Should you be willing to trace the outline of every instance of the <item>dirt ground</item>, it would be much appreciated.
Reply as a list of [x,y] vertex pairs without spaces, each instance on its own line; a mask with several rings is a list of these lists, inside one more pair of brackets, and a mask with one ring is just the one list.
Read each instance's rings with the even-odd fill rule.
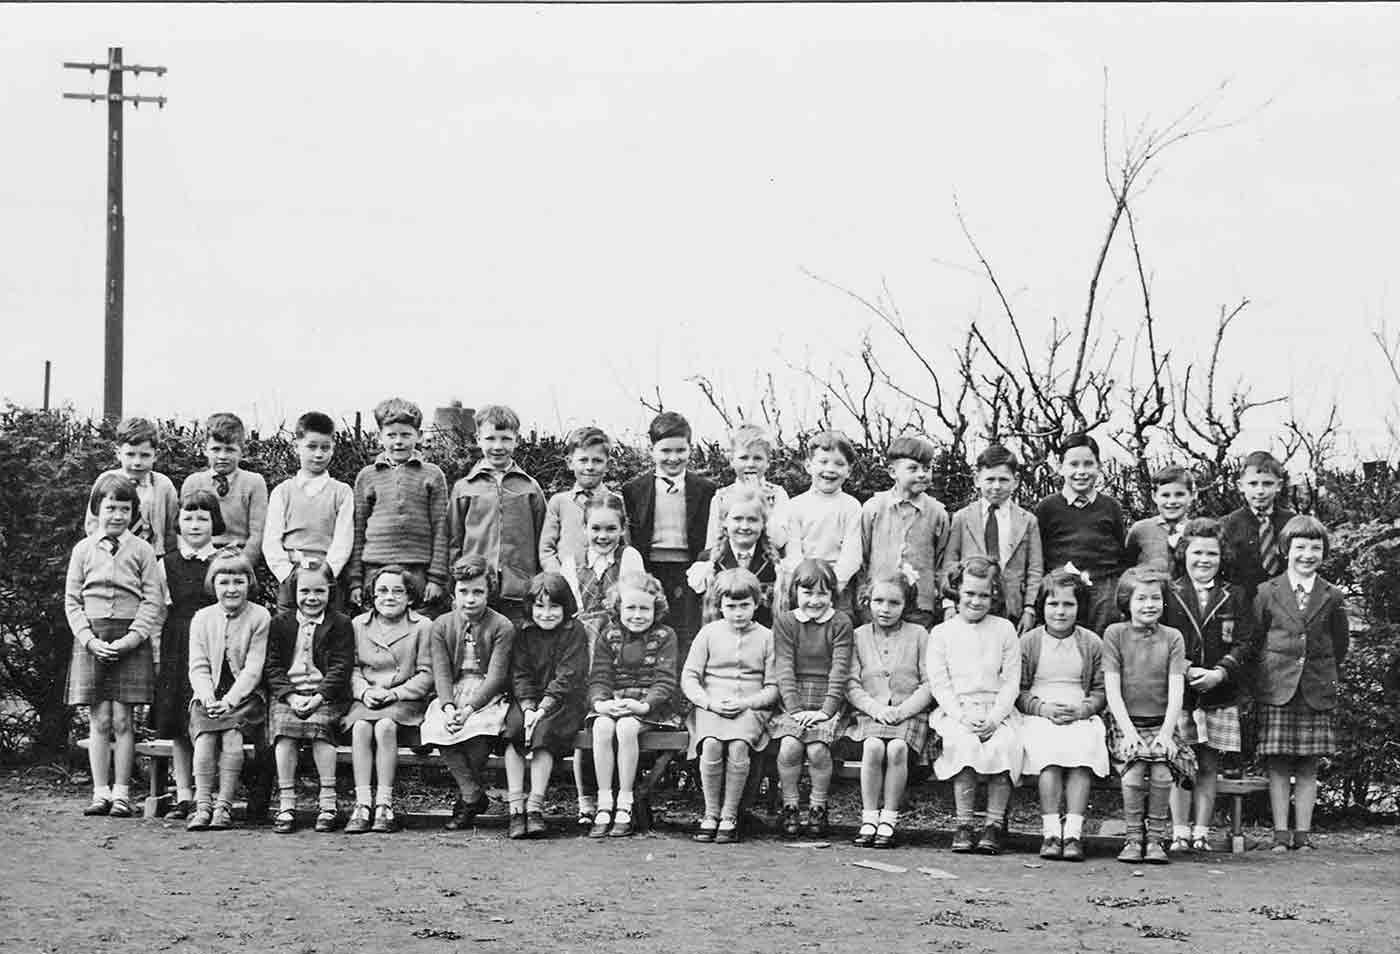
[[[563,951],[595,952],[898,951],[1010,952],[1035,951],[1387,952],[1397,950],[1400,833],[1393,827],[1328,831],[1315,854],[1211,854],[1156,869],[1116,864],[1105,840],[1085,864],[1046,863],[1024,849],[998,857],[951,855],[944,832],[886,853],[858,850],[834,836],[828,848],[792,847],[770,837],[733,846],[694,845],[678,830],[597,843],[562,833],[544,841],[510,842],[496,823],[458,834],[420,826],[392,836],[274,835],[266,828],[192,835],[174,822],[81,818],[85,790],[0,776],[0,952],[280,952],[284,954]],[[905,867],[900,873],[852,865],[863,859]],[[957,880],[924,874],[919,867],[942,869]]]

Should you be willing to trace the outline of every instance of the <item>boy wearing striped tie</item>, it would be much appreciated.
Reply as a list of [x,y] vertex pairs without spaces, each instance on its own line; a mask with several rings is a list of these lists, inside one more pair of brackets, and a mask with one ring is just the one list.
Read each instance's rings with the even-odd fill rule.
[[1266,451],[1255,451],[1245,457],[1238,486],[1246,504],[1230,514],[1222,520],[1226,550],[1233,555],[1232,580],[1243,589],[1246,600],[1252,602],[1259,586],[1265,581],[1279,574],[1285,567],[1278,543],[1283,528],[1295,514],[1276,501],[1287,480],[1287,474],[1280,462]]
[[263,476],[240,467],[246,444],[246,428],[238,415],[219,411],[209,417],[206,424],[205,456],[210,469],[190,474],[182,484],[180,495],[182,499],[190,492],[200,490],[214,494],[218,502],[225,530],[212,539],[216,547],[238,550],[256,567],[261,555],[269,496],[268,488]]

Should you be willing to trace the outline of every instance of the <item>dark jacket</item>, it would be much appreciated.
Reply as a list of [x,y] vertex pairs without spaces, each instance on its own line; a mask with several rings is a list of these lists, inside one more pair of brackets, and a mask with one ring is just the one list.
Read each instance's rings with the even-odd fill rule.
[[1339,673],[1349,645],[1349,626],[1340,589],[1320,577],[1316,579],[1306,608],[1300,612],[1286,573],[1260,585],[1252,607],[1258,628],[1242,651],[1241,665],[1255,668],[1256,698],[1259,703],[1277,706],[1286,705],[1299,691],[1308,705],[1317,710],[1331,710],[1337,706]]
[[[649,471],[625,483],[621,489],[626,509],[631,542],[641,555],[644,562],[650,565],[652,541],[654,530],[655,490],[656,473]],[[687,556],[689,561],[695,561],[704,550],[710,506],[716,490],[715,482],[688,470],[684,479],[685,493]]]
[[620,697],[642,701],[650,706],[648,720],[657,720],[670,714],[679,695],[676,633],[667,625],[654,625],[642,634],[633,633],[614,622],[604,628],[595,645],[588,686],[588,702],[595,703]]
[[[1221,521],[1223,538],[1230,556],[1230,563],[1227,574],[1232,581],[1241,587],[1247,602],[1252,602],[1259,586],[1273,575],[1285,569],[1285,560],[1281,555],[1272,574],[1265,570],[1259,554],[1259,521],[1248,506],[1233,511]],[[1276,542],[1280,536],[1283,528],[1296,513],[1276,504],[1271,516]]]
[[1216,709],[1237,704],[1241,688],[1248,676],[1238,661],[1240,653],[1253,637],[1254,622],[1252,609],[1241,587],[1226,582],[1219,577],[1215,580],[1209,601],[1203,611],[1192,582],[1187,576],[1172,581],[1169,587],[1162,622],[1183,633],[1188,666],[1207,668],[1222,667],[1227,675],[1227,679],[1214,689],[1204,694],[1196,694],[1187,684],[1184,705],[1188,711],[1193,708]]
[[[326,702],[350,702],[350,681],[355,662],[355,637],[351,618],[328,608],[312,638],[312,662],[323,675],[319,692]],[[283,701],[295,691],[287,672],[294,656],[299,628],[296,611],[276,615],[270,624],[264,678],[270,697]]]

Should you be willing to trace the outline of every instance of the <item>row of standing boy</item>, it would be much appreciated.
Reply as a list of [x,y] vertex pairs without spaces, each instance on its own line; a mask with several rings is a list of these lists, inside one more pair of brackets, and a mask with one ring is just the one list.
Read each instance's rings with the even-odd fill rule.
[[[1109,746],[1123,774],[1131,834],[1161,819],[1171,773],[1198,784],[1196,828],[1179,789],[1173,799],[1173,847],[1206,846],[1218,753],[1240,748],[1236,693],[1248,669],[1261,687],[1261,754],[1268,755],[1278,846],[1307,846],[1318,756],[1333,750],[1331,716],[1346,637],[1339,593],[1315,575],[1326,532],[1309,520],[1303,535],[1274,501],[1285,475],[1269,454],[1250,454],[1240,482],[1248,506],[1183,538],[1193,490],[1189,474],[1174,467],[1156,476],[1158,515],[1126,530],[1119,503],[1098,492],[1099,452],[1091,437],[1075,435],[1060,450],[1064,489],[1028,511],[1013,503],[1019,464],[1007,449],[991,446],[976,462],[980,499],[952,516],[927,493],[933,449],[925,440],[898,438],[886,452],[894,486],[862,505],[842,491],[855,451],[840,433],[817,434],[808,444],[809,491],[791,499],[764,478],[772,447],[760,429],[739,428],[730,448],[738,483],[722,489],[688,470],[691,432],[680,414],[659,414],[649,430],[655,472],[607,490],[608,437],[593,427],[574,432],[566,452],[577,483],[549,499],[512,460],[520,424],[509,408],[482,408],[476,434],[484,459],[448,492],[443,472],[417,454],[422,416],[414,404],[393,398],[375,408],[383,452],[349,487],[327,475],[335,425],[315,411],[297,421],[298,473],[268,494],[261,476],[239,468],[244,428],[233,414],[210,419],[207,470],[189,476],[180,495],[152,467],[157,434],[147,421],[125,421],[118,435],[119,466],[94,486],[88,537],[74,549],[67,599],[75,642],[68,701],[92,706],[93,813],[130,813],[131,705],[151,701],[156,733],[176,740],[177,811],[198,827],[224,827],[242,753],[237,733],[266,718],[279,770],[278,829],[288,829],[297,740],[310,740],[323,781],[317,828],[334,828],[333,733],[348,727],[355,753],[356,807],[347,830],[389,830],[397,728],[428,718],[422,741],[437,743],[462,788],[451,823],[458,828],[484,806],[479,770],[493,739],[542,739],[546,745],[506,745],[513,834],[536,834],[549,760],[524,756],[561,749],[587,717],[607,783],[595,800],[580,776],[580,820],[595,834],[629,834],[637,731],[678,722],[675,686],[658,683],[658,653],[693,663],[681,675],[706,804],[699,839],[737,840],[737,778],[748,775],[748,752],[778,737],[786,831],[823,831],[833,741],[845,735],[863,746],[861,843],[892,845],[907,764],[930,749],[924,727],[931,721],[943,744],[934,772],[957,780],[960,849],[998,850],[1012,778],[1039,770],[1047,856],[1077,856],[1090,772],[1106,773],[1101,710],[1109,706]],[[259,554],[279,581],[279,618],[266,624],[266,677],[256,650],[259,608],[247,600]],[[624,683],[581,697],[588,656],[602,647]],[[583,634],[584,660],[562,681],[559,627]],[[979,836],[971,830],[971,785],[989,781],[988,823]],[[1130,612],[1143,582],[1176,627]],[[413,596],[438,605],[451,585],[453,610],[432,623],[410,606]],[[1108,653],[1120,602],[1136,639]],[[796,786],[805,760],[814,779],[810,809],[799,815]],[[368,611],[338,627],[341,586]],[[213,556],[242,552],[241,572],[210,573]],[[123,479],[133,485],[126,518],[137,532],[116,529],[125,489],[109,494]],[[490,650],[508,634],[523,662],[514,667]],[[860,583],[864,625],[852,638],[848,616]],[[754,584],[749,620],[726,612]],[[777,642],[786,680],[760,665]],[[108,789],[109,732],[115,733],[116,785]],[[1292,557],[1305,540],[1319,540],[1314,560]],[[1176,550],[1187,575],[1164,585]],[[156,631],[163,654],[158,682],[151,676]],[[342,700],[317,691],[342,681],[351,675]],[[1077,699],[1066,675],[1078,662],[1083,678]],[[1158,859],[1156,832],[1136,849]],[[1189,549],[1216,547],[1214,568]],[[330,666],[332,643],[355,652]],[[963,591],[986,584],[985,607]],[[1072,603],[1077,626],[1064,626],[1064,603]],[[614,746],[620,785],[610,789]],[[523,796],[527,766],[537,784]],[[1044,579],[1043,566],[1070,568]]]

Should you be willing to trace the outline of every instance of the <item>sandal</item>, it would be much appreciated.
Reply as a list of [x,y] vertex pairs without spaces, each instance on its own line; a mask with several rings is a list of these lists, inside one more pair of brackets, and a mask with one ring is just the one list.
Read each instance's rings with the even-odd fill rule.
[[737,819],[727,818],[721,820],[715,832],[714,840],[716,844],[731,844],[738,843],[741,839]]
[[1191,845],[1192,852],[1204,852],[1208,853],[1212,851],[1207,838],[1203,836],[1192,838]]
[[717,831],[719,822],[717,818],[707,816],[701,820],[696,831],[692,836],[694,841],[702,843],[711,843],[715,841]]
[[121,797],[113,797],[110,809],[108,813],[110,817],[123,818],[127,818],[131,817],[133,813],[131,803],[129,798]]
[[278,810],[274,818],[273,832],[277,834],[289,834],[294,832],[295,828],[295,812],[289,809]]
[[853,846],[860,848],[868,848],[873,847],[876,835],[877,827],[874,823],[865,822],[861,825],[856,835],[852,841]]
[[313,831],[320,833],[328,833],[334,831],[342,821],[342,817],[337,809],[331,808],[321,808],[318,813],[314,822]]
[[628,837],[633,834],[634,828],[631,810],[626,809],[619,809],[614,812],[612,827],[608,834],[609,837],[616,838]]
[[1192,850],[1192,844],[1186,837],[1174,837],[1171,841],[1167,851],[1171,854],[1185,854]]
[[105,798],[94,798],[88,806],[83,809],[83,815],[88,817],[109,815],[112,807],[112,800]]
[[877,827],[876,834],[873,843],[873,847],[877,849],[886,849],[895,847],[896,841],[896,830],[894,825],[887,822],[881,822]]
[[600,809],[594,814],[592,825],[586,836],[593,839],[606,838],[612,823],[613,812],[607,809]]
[[590,812],[580,808],[576,818],[576,827],[586,832],[591,828],[594,823],[597,811]]

